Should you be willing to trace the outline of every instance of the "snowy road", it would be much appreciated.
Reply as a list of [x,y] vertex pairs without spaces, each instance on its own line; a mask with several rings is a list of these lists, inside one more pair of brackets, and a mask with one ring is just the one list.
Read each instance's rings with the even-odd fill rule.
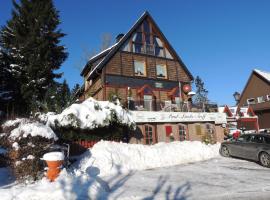
[[184,200],[197,199],[201,200],[208,199],[222,199],[226,200],[241,199],[250,200],[257,199],[264,200],[270,200],[270,169],[262,167],[256,163],[243,160],[219,157],[214,159],[198,163],[177,166],[165,168],[160,168],[151,170],[139,171],[125,175],[119,175],[112,177],[106,177],[102,179],[107,182],[110,188],[110,194],[108,195],[108,199],[164,199]]

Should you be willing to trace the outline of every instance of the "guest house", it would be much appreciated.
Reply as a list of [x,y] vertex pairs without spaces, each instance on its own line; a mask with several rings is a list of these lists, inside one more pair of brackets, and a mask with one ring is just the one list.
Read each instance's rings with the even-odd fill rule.
[[203,108],[192,108],[191,96],[195,94],[191,90],[193,78],[192,74],[162,32],[154,20],[148,12],[145,12],[135,23],[126,34],[119,34],[116,38],[115,44],[89,59],[81,73],[84,78],[84,84],[80,99],[83,100],[91,96],[98,100],[113,100],[117,97],[125,107],[131,111],[137,124],[137,131],[130,133],[130,142],[135,143],[153,144],[157,142],[163,141],[167,142],[177,140],[202,140],[205,138],[210,138],[214,141],[223,141],[223,129],[221,125],[227,122],[225,114],[216,112],[210,113],[202,112]]

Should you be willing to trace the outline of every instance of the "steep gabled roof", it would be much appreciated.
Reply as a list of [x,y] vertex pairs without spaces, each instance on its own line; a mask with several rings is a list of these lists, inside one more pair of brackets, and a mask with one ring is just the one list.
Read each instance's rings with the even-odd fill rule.
[[254,74],[256,75],[265,81],[270,85],[270,73],[268,72],[263,71],[256,69],[254,69],[250,75],[247,82],[246,83],[246,84],[240,96],[240,102],[241,100],[243,95],[246,90],[249,83],[251,79]]
[[[192,75],[187,68],[181,59],[165,37],[160,29],[151,16],[147,11],[145,11],[142,16],[141,16],[127,33],[122,37],[118,43],[117,43],[110,49],[106,52],[106,55],[101,61],[90,73],[88,80],[92,78],[96,75],[98,75],[98,73],[105,65],[115,54],[127,40],[131,37],[132,33],[136,30],[143,21],[144,20],[148,17],[162,37],[162,38],[168,46],[168,47],[173,53],[176,57],[176,58],[184,69],[191,79],[192,80],[194,79]],[[85,74],[90,67],[89,66],[90,63],[88,62],[81,73],[81,75]],[[103,56],[105,54],[104,52]]]
[[268,82],[270,83],[270,72],[267,72],[256,69],[254,69],[253,72],[257,74]]

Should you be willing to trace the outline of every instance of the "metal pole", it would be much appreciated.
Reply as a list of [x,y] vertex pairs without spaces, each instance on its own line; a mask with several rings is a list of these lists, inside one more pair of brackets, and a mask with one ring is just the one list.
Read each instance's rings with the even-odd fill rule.
[[179,103],[180,111],[182,111],[183,110],[181,105],[182,101],[182,94],[181,87],[181,83],[179,80]]

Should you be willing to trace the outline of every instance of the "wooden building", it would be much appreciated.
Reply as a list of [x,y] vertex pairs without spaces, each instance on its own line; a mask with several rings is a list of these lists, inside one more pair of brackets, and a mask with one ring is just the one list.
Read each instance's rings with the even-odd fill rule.
[[[134,112],[155,111],[160,111],[158,115],[162,116],[162,111],[190,111],[189,106],[191,87],[191,83],[193,80],[193,76],[166,38],[149,13],[145,12],[136,22],[126,34],[119,34],[116,39],[116,43],[93,57],[88,61],[81,74],[84,78],[84,90],[81,94],[80,101],[91,96],[98,100],[111,100],[115,97],[118,97],[123,105]],[[160,128],[157,123],[169,132],[174,129],[172,128],[166,128],[165,122],[150,122],[138,122],[137,124],[145,138],[150,137],[154,143],[158,141],[167,141],[165,140],[157,140],[156,130]],[[188,121],[184,121],[181,131],[187,133]],[[215,131],[215,119],[211,118],[207,127],[212,126]],[[179,132],[179,128],[175,129],[177,135]],[[205,133],[201,129],[197,128],[200,132]],[[193,119],[192,123],[197,123]],[[180,119],[177,123],[181,123]],[[202,123],[199,119],[198,123]],[[146,140],[140,140],[145,142]]]
[[266,72],[256,69],[254,70],[253,70],[245,86],[240,97],[239,104],[239,106],[251,106],[254,112],[258,117],[259,125],[260,129],[270,129],[270,72]]
[[227,118],[227,126],[228,128],[232,128],[244,130],[248,131],[249,130],[253,130],[258,132],[259,130],[258,118],[255,114],[251,106],[243,107],[235,106],[229,107],[226,105],[218,108],[220,113],[225,113]]
[[[143,110],[161,110],[167,101],[171,101],[176,104],[182,100],[187,101],[187,94],[190,90],[190,83],[193,79],[193,77],[187,68],[158,27],[148,12],[145,12],[130,30],[125,34],[119,34],[117,38],[116,44],[91,58],[81,73],[85,80],[85,89],[82,98],[86,98],[92,96],[98,100],[106,100],[110,98],[114,95],[118,96],[124,105],[130,99],[136,108]],[[181,90],[179,93],[179,82],[181,86]],[[188,90],[183,91],[184,87]]]

